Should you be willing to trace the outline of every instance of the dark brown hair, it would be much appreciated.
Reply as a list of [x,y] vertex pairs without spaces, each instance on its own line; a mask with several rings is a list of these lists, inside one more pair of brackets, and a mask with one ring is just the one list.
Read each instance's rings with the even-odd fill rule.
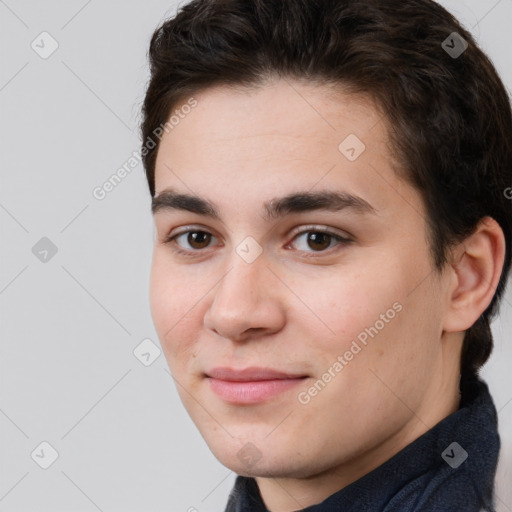
[[[169,118],[174,107],[193,94],[215,85],[256,86],[275,76],[343,86],[345,90],[369,94],[386,115],[390,130],[390,145],[400,166],[401,177],[418,189],[425,203],[432,255],[436,269],[440,270],[446,262],[449,248],[469,236],[483,217],[490,216],[500,224],[506,238],[506,259],[497,290],[490,305],[465,335],[461,364],[462,377],[475,375],[491,354],[493,342],[490,324],[505,288],[511,261],[512,204],[506,193],[512,183],[512,115],[508,95],[489,58],[479,49],[470,33],[445,9],[431,0],[244,0],[194,0],[179,9],[175,17],[164,22],[152,36],[149,53],[151,75],[142,110],[143,159],[151,195],[155,193],[154,174],[158,143],[154,139]],[[449,49],[463,40],[450,38],[455,31],[469,45],[461,55],[450,54]]]

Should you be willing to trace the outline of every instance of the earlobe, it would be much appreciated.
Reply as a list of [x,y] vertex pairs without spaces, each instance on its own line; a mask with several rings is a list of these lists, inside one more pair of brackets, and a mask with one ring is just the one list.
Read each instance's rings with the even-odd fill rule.
[[453,282],[443,328],[447,332],[457,332],[464,331],[471,327],[490,304],[498,286],[505,258],[505,239],[502,229],[496,221],[489,217],[485,217],[479,223],[475,231],[461,243],[454,251],[455,256],[449,264]]

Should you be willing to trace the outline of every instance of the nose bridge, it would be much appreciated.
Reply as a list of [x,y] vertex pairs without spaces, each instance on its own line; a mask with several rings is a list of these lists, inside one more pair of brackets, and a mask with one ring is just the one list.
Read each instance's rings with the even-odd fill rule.
[[221,280],[215,294],[214,300],[218,303],[228,300],[228,307],[234,311],[237,309],[253,308],[258,300],[261,293],[264,293],[265,287],[263,282],[266,278],[265,274],[270,273],[267,267],[267,263],[263,253],[254,258],[254,254],[249,258],[252,249],[243,243],[234,249],[229,262],[229,267],[228,271]]
[[205,325],[225,337],[234,339],[238,337],[249,328],[266,328],[279,321],[276,315],[272,313],[276,306],[271,298],[273,287],[270,280],[273,276],[267,267],[268,263],[262,252],[254,258],[247,257],[251,252],[251,246],[248,247],[243,243],[236,247],[229,261],[227,270],[215,289],[212,301],[205,315]]

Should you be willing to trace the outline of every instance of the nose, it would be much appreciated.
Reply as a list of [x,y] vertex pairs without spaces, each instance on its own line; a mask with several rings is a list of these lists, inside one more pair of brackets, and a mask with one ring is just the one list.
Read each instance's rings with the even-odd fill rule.
[[204,326],[224,338],[236,341],[243,341],[249,338],[264,336],[278,331],[283,328],[285,317],[284,303],[278,294],[283,292],[278,279],[270,268],[262,253],[254,262],[248,263],[234,253],[227,272],[214,290],[211,305],[205,312],[204,321]]

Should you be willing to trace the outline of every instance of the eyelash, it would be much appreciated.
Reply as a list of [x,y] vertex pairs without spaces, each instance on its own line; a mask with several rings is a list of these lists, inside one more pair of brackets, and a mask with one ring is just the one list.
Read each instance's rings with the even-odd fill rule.
[[[178,237],[192,233],[202,233],[214,236],[206,230],[198,229],[189,229],[167,237],[164,241],[165,244],[171,245],[173,251],[178,254],[186,256],[194,257],[207,250],[208,249],[198,249],[191,251],[180,248],[175,241]],[[319,233],[327,235],[334,239],[339,243],[336,245],[347,245],[353,241],[350,238],[344,237],[331,231],[324,229],[317,229],[313,226],[309,226],[303,230],[295,234],[292,241],[302,235],[309,233]],[[322,255],[330,251],[331,247],[327,249],[319,251],[301,251],[310,254],[305,257],[317,257],[317,255]]]

